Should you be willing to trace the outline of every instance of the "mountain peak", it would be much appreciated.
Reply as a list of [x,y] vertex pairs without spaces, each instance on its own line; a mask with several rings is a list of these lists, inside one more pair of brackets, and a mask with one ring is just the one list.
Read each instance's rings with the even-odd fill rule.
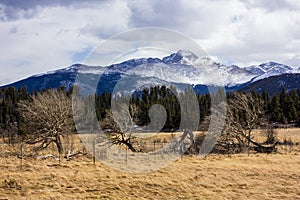
[[195,54],[190,51],[184,50],[179,50],[175,53],[178,55],[183,56],[181,57],[192,58],[198,58]]
[[296,73],[296,69],[295,71],[292,67],[286,65],[274,62],[268,62],[257,65],[255,65],[247,67],[245,69],[257,75],[257,77],[251,81],[256,81],[273,76],[290,73]]
[[247,67],[247,69],[251,70],[252,69],[256,69],[261,71],[261,73],[264,73],[272,71],[278,71],[280,73],[286,73],[293,69],[292,67],[282,64],[274,62],[265,62],[267,63],[258,64],[260,65],[255,65]]
[[185,50],[180,50],[175,53],[173,53],[170,55],[163,58],[162,61],[165,63],[173,63],[188,64],[194,62],[194,61],[199,58],[193,53],[189,51]]

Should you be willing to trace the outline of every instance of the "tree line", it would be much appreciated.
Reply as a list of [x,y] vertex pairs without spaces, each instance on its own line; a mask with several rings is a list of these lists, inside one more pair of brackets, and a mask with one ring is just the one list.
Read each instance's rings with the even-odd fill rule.
[[[175,87],[157,86],[145,88],[141,91],[135,93],[129,97],[122,93],[122,98],[127,98],[131,105],[130,110],[133,119],[136,124],[140,126],[146,126],[150,121],[148,113],[151,106],[155,104],[160,104],[165,108],[167,115],[166,123],[163,130],[167,131],[178,129],[180,122],[181,115],[180,110],[180,103],[177,97],[186,95],[187,102],[190,98],[189,95],[193,95],[193,91],[187,89],[179,94]],[[294,123],[300,126],[300,89],[296,90],[292,90],[288,92],[283,88],[281,92],[270,96],[266,90],[261,93],[252,92],[250,96],[262,102],[260,110],[263,111],[266,122],[273,123],[281,123],[285,124],[290,123]],[[16,89],[13,87],[9,87],[0,89],[0,122],[1,130],[8,130],[13,129],[16,124],[21,124],[20,114],[18,111],[18,102],[25,100],[29,100],[33,94],[29,94],[26,87]],[[96,113],[99,120],[103,120],[111,106],[112,94],[104,91],[101,95],[96,95]],[[200,123],[204,121],[206,117],[210,115],[211,109],[211,96],[208,94],[198,94],[196,95],[199,105],[200,119]],[[69,91],[65,91],[70,97],[73,87]],[[232,94],[227,94],[227,99],[232,99]],[[66,90],[62,86],[59,90]],[[242,114],[239,113],[240,117],[243,118]]]
[[[17,89],[13,87],[9,87],[0,89],[0,133],[4,142],[12,143],[16,141],[22,140],[28,143],[40,143],[39,148],[44,148],[53,142],[56,144],[59,152],[63,152],[60,135],[66,132],[75,132],[75,127],[72,119],[71,98],[74,87],[67,91],[63,86],[56,90],[52,89],[29,94],[26,87]],[[103,129],[115,129],[114,123],[111,117],[111,102],[124,99],[129,102],[129,108],[130,115],[134,123],[140,126],[145,126],[150,123],[149,110],[152,105],[159,104],[165,108],[166,114],[166,121],[161,131],[177,131],[185,113],[181,113],[181,107],[192,104],[194,93],[193,88],[188,88],[184,91],[178,92],[175,87],[155,86],[154,87],[146,88],[129,96],[123,92],[119,95],[104,92],[100,95],[85,97],[83,98],[95,98],[95,109],[97,117]],[[300,125],[300,90],[294,90],[287,92],[284,88],[280,93],[271,96],[265,91],[258,93],[254,92],[247,94],[247,98],[253,101],[245,100],[244,108],[236,106],[241,102],[242,98],[236,99],[236,93],[231,93],[227,94],[227,102],[231,103],[230,111],[227,117],[233,119],[227,124],[239,122],[241,129],[250,129],[246,125],[249,124],[249,117],[251,117],[245,108],[249,110],[257,110],[260,112],[255,112],[256,117],[255,126],[258,126],[263,123],[291,123]],[[209,120],[211,113],[212,100],[217,101],[224,98],[224,91],[219,90],[212,94],[197,94],[196,97],[198,105],[194,107],[189,107],[190,111],[186,112],[187,119],[192,121],[199,120],[200,125]],[[200,116],[193,116],[195,109],[199,109]],[[245,142],[249,142],[249,138],[245,132],[244,137]],[[46,135],[47,141],[39,136],[41,134]]]

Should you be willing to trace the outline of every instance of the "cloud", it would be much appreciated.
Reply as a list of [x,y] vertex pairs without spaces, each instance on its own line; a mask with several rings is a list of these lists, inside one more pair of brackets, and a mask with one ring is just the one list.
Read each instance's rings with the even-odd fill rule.
[[14,20],[22,18],[30,18],[34,17],[38,14],[39,10],[39,8],[52,7],[62,7],[69,8],[71,7],[76,8],[89,7],[93,4],[100,3],[102,2],[98,0],[87,0],[83,1],[75,0],[62,0],[64,1],[58,0],[25,0],[27,1],[21,0],[1,0],[0,3],[2,5],[1,7],[5,17],[0,18],[1,19],[5,21]]
[[155,0],[148,3],[145,1],[130,1],[129,6],[132,12],[130,20],[131,25],[136,27],[149,26],[155,26],[172,28],[186,34],[197,41],[210,55],[218,57],[220,61],[229,64],[238,64],[245,65],[272,60],[282,62],[289,60],[289,64],[299,67],[298,60],[292,61],[299,49],[300,25],[300,2],[295,0],[284,1],[280,0],[275,0],[271,2],[257,0],[237,1],[239,0],[227,1],[223,0],[209,1],[188,1],[180,0],[173,3],[170,1],[161,1]]
[[[39,7],[36,16],[29,18],[23,17],[11,20],[2,21],[0,25],[1,29],[0,36],[0,50],[3,54],[0,58],[0,70],[4,72],[0,74],[0,84],[4,84],[18,80],[30,75],[44,72],[70,65],[75,62],[83,62],[83,60],[79,60],[74,55],[84,52],[86,53],[100,43],[102,40],[111,35],[127,29],[127,24],[126,19],[129,13],[126,3],[117,1],[105,1],[95,4],[92,8],[85,6],[77,8],[77,4],[69,7],[61,6],[49,6]],[[24,7],[13,7],[18,10]],[[26,9],[36,9],[28,6]],[[80,58],[85,58],[82,54]],[[11,75],[9,78],[7,74]]]
[[300,6],[298,0],[274,0],[270,1],[252,0],[245,0],[244,2],[246,6],[250,9],[255,8],[261,8],[273,12],[271,11],[282,10],[295,10],[295,11],[299,10]]
[[[121,0],[104,1],[90,0],[85,1],[71,0],[25,0],[0,0],[0,50],[2,54],[0,58],[0,70],[4,72],[0,74],[0,84],[11,82],[36,73],[40,73],[69,65],[75,62],[79,62],[92,49],[115,34],[135,28],[150,27],[159,27],[171,29],[185,34],[205,49],[209,54],[225,64],[238,64],[243,66],[270,61],[275,61],[299,67],[300,37],[300,2],[296,0],[276,0],[272,1],[250,0],[216,0],[212,1],[184,0],[173,1],[169,0],[133,0],[129,1]],[[146,51],[137,55],[146,55]]]
[[[228,24],[208,38],[204,39],[204,44],[208,49],[212,53],[222,57],[222,60],[230,60],[237,64],[248,65],[246,64],[253,63],[264,62],[272,60],[273,61],[283,62],[287,59],[289,59],[294,56],[300,50],[299,46],[300,26],[300,15],[299,11],[284,9],[270,11],[269,9],[262,7],[250,9],[245,6],[244,12],[240,14],[235,22]],[[298,62],[288,62],[294,66],[299,66]],[[216,45],[208,45],[212,43]]]

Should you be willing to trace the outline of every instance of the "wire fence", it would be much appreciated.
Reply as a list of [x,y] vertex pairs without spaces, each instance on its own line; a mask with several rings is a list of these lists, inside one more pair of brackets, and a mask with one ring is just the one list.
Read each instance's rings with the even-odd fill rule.
[[[176,143],[170,143],[170,141],[160,140],[153,141],[139,141],[131,142],[137,152],[134,152],[125,145],[114,145],[100,146],[94,141],[89,141],[84,144],[81,142],[70,142],[64,143],[63,147],[64,151],[60,154],[55,144],[53,143],[43,150],[36,149],[36,146],[22,143],[9,144],[7,143],[0,143],[0,168],[8,160],[14,163],[19,169],[23,169],[24,164],[38,161],[55,163],[59,165],[63,162],[74,160],[84,160],[95,165],[97,160],[106,161],[113,159],[121,160],[123,162],[127,162],[132,157],[137,157],[141,155],[145,156],[146,155],[154,161],[164,159],[172,153],[183,155],[186,151],[188,147],[184,149],[184,145],[181,145],[179,150],[173,148],[176,147]],[[298,152],[300,151],[300,147],[299,143],[293,144],[286,144],[278,145],[279,153],[287,154],[288,153],[296,150]]]
[[[10,160],[16,164],[14,165],[18,167],[22,170],[24,163],[29,163],[35,161],[45,161],[60,164],[65,161],[78,160],[82,159],[92,163],[95,165],[97,160],[101,160],[103,161],[115,158],[123,160],[125,162],[127,162],[129,157],[137,154],[150,154],[154,155],[157,154],[154,159],[159,159],[164,157],[159,157],[160,150],[168,146],[170,144],[164,141],[144,142],[133,142],[132,145],[136,148],[136,152],[134,152],[124,145],[111,145],[104,147],[100,147],[94,142],[92,141],[87,144],[79,143],[70,143],[64,144],[64,151],[61,153],[59,153],[57,148],[54,143],[50,145],[46,148],[42,150],[37,150],[36,147],[37,146],[20,143],[10,144],[4,143],[0,143],[0,159],[5,160]],[[3,163],[0,163],[0,167]]]

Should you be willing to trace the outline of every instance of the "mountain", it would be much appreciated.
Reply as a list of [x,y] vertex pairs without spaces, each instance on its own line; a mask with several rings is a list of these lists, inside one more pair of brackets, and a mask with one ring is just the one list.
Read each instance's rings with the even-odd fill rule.
[[300,71],[289,66],[281,64],[274,62],[267,62],[269,63],[265,63],[258,65],[251,66],[244,68],[248,71],[258,74],[258,76],[253,79],[253,82],[266,78],[273,76],[290,73],[295,73],[300,72]]
[[227,66],[223,64],[214,61],[208,57],[198,57],[194,54],[188,51],[179,50],[179,51],[161,59],[157,58],[142,58],[129,60],[116,64],[104,67],[96,66],[89,66],[81,64],[76,64],[62,69],[49,72],[43,74],[35,75],[17,82],[1,87],[13,86],[17,88],[27,86],[29,92],[39,91],[44,89],[53,88],[57,88],[61,86],[68,88],[73,85],[78,74],[83,77],[85,81],[80,86],[86,90],[92,92],[91,85],[100,78],[97,89],[97,93],[101,93],[105,90],[112,91],[116,85],[127,91],[140,90],[144,87],[148,87],[154,85],[175,85],[179,90],[188,86],[192,86],[196,92],[205,93],[209,92],[207,86],[210,86],[210,89],[220,86],[225,86],[227,91],[241,90],[244,88],[250,88],[256,82],[274,75],[279,75],[289,73],[296,73],[300,71],[288,66],[273,62],[265,63],[258,65],[242,68],[236,65]]
[[275,93],[280,93],[283,88],[285,88],[287,92],[293,90],[300,89],[300,73],[296,73],[292,74],[284,74],[268,77],[269,78],[259,80],[245,87],[240,89],[239,91],[244,92],[249,92],[254,91],[258,92],[267,91],[271,96]]

